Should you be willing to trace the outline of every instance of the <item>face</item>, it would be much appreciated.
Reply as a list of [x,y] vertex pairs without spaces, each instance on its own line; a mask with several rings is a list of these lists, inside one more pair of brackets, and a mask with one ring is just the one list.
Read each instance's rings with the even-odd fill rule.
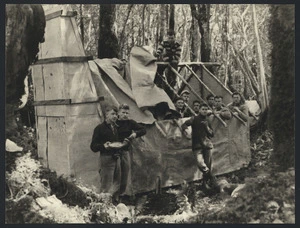
[[175,105],[178,110],[179,108],[179,110],[183,108],[184,106],[184,101],[183,100],[180,100],[176,101]]
[[202,116],[206,116],[207,114],[208,108],[204,106],[202,106],[199,111],[199,112]]
[[236,94],[237,95],[233,95],[233,103],[235,104],[239,104],[241,100],[241,99],[240,95]]
[[200,103],[194,103],[193,108],[193,110],[197,113],[199,113],[200,107]]
[[106,113],[106,121],[109,123],[115,122],[117,120],[118,116],[117,117],[117,112],[113,110],[110,110],[110,111]]
[[181,96],[184,101],[184,102],[188,103],[190,96],[189,94],[185,93],[183,94],[181,95],[183,96]]
[[168,35],[167,38],[168,36],[168,40],[171,44],[172,43],[175,41],[175,35]]
[[210,97],[208,100],[209,107],[210,106],[214,106],[215,104],[215,102],[214,97]]
[[215,106],[218,108],[222,107],[222,98],[216,98],[215,101]]
[[118,113],[119,119],[120,120],[128,120],[129,118],[129,110],[127,109],[120,109]]

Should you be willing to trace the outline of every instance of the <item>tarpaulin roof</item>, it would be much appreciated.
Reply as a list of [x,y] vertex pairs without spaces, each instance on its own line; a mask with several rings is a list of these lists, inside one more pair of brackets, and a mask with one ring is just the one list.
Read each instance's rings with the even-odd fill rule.
[[[154,79],[157,67],[155,59],[148,51],[140,47],[133,47],[130,57],[130,72],[126,74],[127,80],[123,78],[119,71],[118,71],[122,64],[122,60],[112,59],[98,59],[90,61],[89,62],[97,92],[99,96],[105,96],[106,101],[117,106],[122,103],[127,103],[131,109],[131,117],[139,123],[152,124],[155,120],[151,112],[146,109],[149,107],[153,107],[161,103],[164,103],[168,105],[169,109],[175,110],[174,104],[164,90],[158,87],[154,83]],[[129,81],[132,84],[128,84]]]

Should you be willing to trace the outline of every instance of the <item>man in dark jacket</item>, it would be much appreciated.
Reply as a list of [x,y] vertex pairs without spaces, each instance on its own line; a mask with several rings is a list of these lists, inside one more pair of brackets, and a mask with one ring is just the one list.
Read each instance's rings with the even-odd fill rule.
[[212,144],[209,138],[213,137],[213,131],[210,125],[207,120],[208,105],[204,104],[200,104],[199,115],[192,117],[183,123],[182,130],[185,131],[189,125],[192,127],[192,150],[194,155],[196,159],[197,165],[200,170],[203,174],[203,183],[204,187],[209,188],[206,183],[210,180],[213,186],[215,180],[212,174]]
[[[115,107],[107,107],[105,110],[105,121],[97,126],[94,130],[92,141],[90,147],[93,152],[100,152],[100,170],[99,170],[101,182],[101,192],[107,192],[113,194],[113,200],[117,202],[120,194],[124,194],[126,190],[128,180],[128,176],[131,166],[129,151],[130,142],[134,139],[143,135],[147,132],[144,127],[138,124],[133,120],[128,119],[129,111],[129,105],[121,105],[119,110]],[[116,142],[119,143],[119,146],[114,146]]]
[[131,171],[131,162],[129,150],[130,148],[130,144],[132,140],[138,137],[140,137],[146,134],[146,129],[135,121],[131,119],[129,119],[130,111],[130,107],[126,104],[121,104],[119,108],[117,124],[118,126],[118,132],[119,140],[122,141],[129,142],[122,149],[121,153],[119,154],[120,158],[120,168],[121,172],[120,181],[120,185],[119,194],[122,195],[125,193],[128,184],[128,180],[130,169]]
[[118,152],[118,149],[110,147],[112,142],[120,142],[118,135],[116,122],[118,117],[117,115],[118,108],[111,106],[105,108],[105,121],[97,126],[94,130],[92,140],[90,147],[93,152],[100,152],[100,167],[99,171],[100,175],[100,186],[101,192],[105,192],[113,194],[116,190],[115,181],[114,175],[116,168],[116,159],[114,159],[113,155]]

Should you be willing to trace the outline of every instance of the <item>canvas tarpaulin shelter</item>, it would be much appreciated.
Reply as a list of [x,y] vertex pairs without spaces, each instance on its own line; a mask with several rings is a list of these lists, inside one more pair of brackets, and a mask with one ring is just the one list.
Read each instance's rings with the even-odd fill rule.
[[[159,177],[163,187],[179,184],[185,180],[189,181],[201,178],[191,151],[191,140],[182,135],[180,127],[185,119],[157,121],[147,108],[162,103],[166,104],[170,110],[174,109],[174,105],[163,90],[155,86],[153,82],[157,66],[154,58],[142,48],[133,48],[131,54],[126,77],[120,73],[121,61],[114,59],[107,59],[87,61],[84,52],[74,17],[69,11],[58,12],[53,10],[46,15],[47,20],[45,36],[45,43],[40,45],[39,61],[33,67],[34,94],[36,109],[38,144],[38,153],[43,165],[66,177],[73,176],[80,182],[89,186],[95,186],[99,191],[99,168],[98,163],[99,153],[94,153],[89,149],[94,128],[104,120],[99,98],[104,97],[104,102],[117,105],[121,103],[126,103],[130,105],[132,118],[138,122],[146,125],[147,134],[135,140],[132,146],[132,163],[131,184],[127,190],[128,194],[154,190],[157,177]],[[211,119],[216,136],[212,139],[216,146],[213,152],[215,173],[219,174],[236,170],[248,164],[250,160],[249,128],[234,118],[228,121],[228,127],[223,126],[217,119]]]
[[[106,95],[107,100],[116,102],[117,104],[130,102],[131,110],[131,117],[140,123],[146,124],[147,134],[144,136],[135,140],[132,147],[132,172],[131,177],[132,183],[128,189],[127,194],[153,190],[156,186],[156,181],[159,176],[162,187],[170,186],[182,183],[184,180],[191,181],[201,178],[201,173],[198,169],[195,163],[191,148],[191,139],[188,138],[181,132],[180,127],[185,119],[156,121],[150,113],[146,115],[146,108],[155,105],[160,102],[168,102],[168,98],[167,94],[153,83],[156,70],[155,63],[151,58],[146,58],[149,53],[141,48],[135,47],[130,56],[130,79],[131,85],[130,86],[114,66],[116,60],[108,59],[89,61],[93,74],[93,78],[97,89],[98,95]],[[226,128],[217,118],[211,117],[210,120],[215,131],[213,155],[214,161],[214,174],[220,174],[227,173],[238,169],[248,164],[250,160],[250,152],[249,127],[236,118],[226,121],[227,125]],[[159,96],[156,96],[158,90],[160,92]]]

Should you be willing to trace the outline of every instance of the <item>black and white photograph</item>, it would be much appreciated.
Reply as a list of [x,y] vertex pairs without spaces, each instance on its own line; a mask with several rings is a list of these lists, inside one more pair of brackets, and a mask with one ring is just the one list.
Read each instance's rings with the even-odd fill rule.
[[273,4],[268,4],[146,4],[39,4],[5,4],[5,94],[5,140],[5,224],[296,224],[295,207],[295,4]]

